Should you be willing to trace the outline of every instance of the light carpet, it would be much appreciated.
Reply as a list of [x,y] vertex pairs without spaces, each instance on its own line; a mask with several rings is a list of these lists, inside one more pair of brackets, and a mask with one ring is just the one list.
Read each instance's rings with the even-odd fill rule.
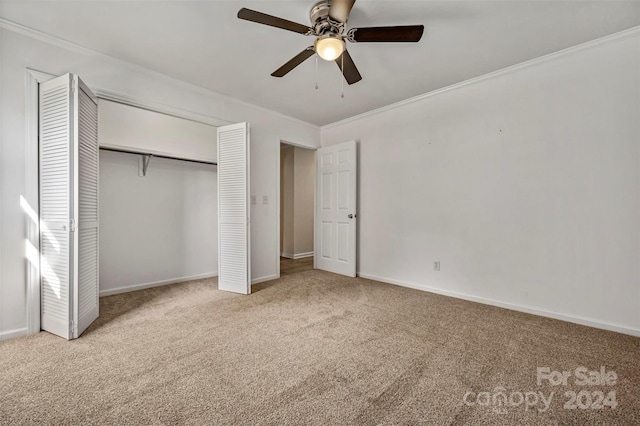
[[[362,279],[352,279],[320,271],[309,271],[254,286],[252,296],[243,296],[217,291],[215,280],[201,280],[101,298],[101,317],[77,340],[68,342],[45,332],[0,343],[0,425],[39,424],[93,424],[304,425],[516,425],[640,425],[640,339],[634,337]],[[575,368],[616,372],[615,384],[584,386],[576,385]],[[572,372],[565,385],[537,384],[537,367]],[[572,399],[569,392],[582,393],[575,409],[564,407]],[[614,392],[616,408],[611,397],[592,404]],[[541,397],[549,401],[547,410]]]

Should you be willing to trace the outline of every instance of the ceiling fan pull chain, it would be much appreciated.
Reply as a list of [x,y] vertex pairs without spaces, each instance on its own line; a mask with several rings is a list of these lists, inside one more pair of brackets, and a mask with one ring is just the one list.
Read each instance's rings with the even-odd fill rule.
[[345,81],[344,74],[344,51],[343,54],[341,56],[341,80],[341,97],[343,100],[344,96],[344,79]]
[[317,91],[318,87],[318,56],[316,53],[315,58],[315,88]]

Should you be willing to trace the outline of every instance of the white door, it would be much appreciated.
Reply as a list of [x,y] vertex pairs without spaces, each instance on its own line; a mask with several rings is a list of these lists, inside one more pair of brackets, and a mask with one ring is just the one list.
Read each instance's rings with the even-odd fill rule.
[[247,122],[218,127],[218,269],[218,289],[244,294],[250,294],[251,287],[250,258],[249,161],[249,135]]
[[40,156],[41,280],[41,329],[68,339],[77,338],[98,316],[99,307],[98,258],[98,155],[97,132],[97,99],[77,76],[68,74],[41,84],[39,92]]
[[316,268],[349,276],[356,277],[356,225],[357,221],[356,202],[356,180],[357,172],[356,141],[350,141],[343,143],[319,149],[316,156],[317,166],[316,217],[315,238]]

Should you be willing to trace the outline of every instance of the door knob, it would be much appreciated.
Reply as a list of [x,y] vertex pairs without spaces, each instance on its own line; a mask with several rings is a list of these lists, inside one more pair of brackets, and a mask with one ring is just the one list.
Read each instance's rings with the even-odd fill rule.
[[349,218],[351,219],[355,217],[354,216],[353,214],[349,214],[348,217]]

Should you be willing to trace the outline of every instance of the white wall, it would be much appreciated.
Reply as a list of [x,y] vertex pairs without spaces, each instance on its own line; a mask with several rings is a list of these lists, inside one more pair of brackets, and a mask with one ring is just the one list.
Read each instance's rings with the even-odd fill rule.
[[294,223],[295,219],[294,200],[294,148],[291,146],[287,146],[281,149],[280,167],[281,171],[280,186],[280,201],[281,205],[280,212],[280,228],[281,232],[280,239],[281,254],[292,256],[295,251],[294,246]]
[[152,158],[146,177],[138,177],[138,155],[100,151],[100,291],[102,295],[142,288],[154,285],[217,275],[217,179],[216,166],[158,158]]
[[316,170],[315,163],[315,151],[303,148],[294,147],[294,225],[293,235],[294,239],[294,249],[293,253],[294,257],[306,256],[310,253],[314,251],[314,207]]
[[[640,335],[640,36],[638,30],[566,52],[375,113],[321,128],[323,146],[353,139],[359,140],[359,272],[362,276],[554,316]],[[441,260],[441,272],[433,271],[433,260]]]
[[217,162],[217,128],[213,126],[119,103],[100,99],[98,103],[99,130],[98,135],[98,141],[100,146],[179,158],[211,162]]
[[314,234],[314,208],[315,186],[315,150],[288,145],[282,145],[280,164],[281,171],[280,186],[281,207],[280,211],[281,221],[280,227],[281,249],[283,256],[296,259],[310,256],[314,250],[313,238]]
[[25,246],[27,216],[20,205],[20,196],[26,196],[27,202],[37,210],[37,199],[29,193],[34,189],[26,170],[37,165],[37,156],[27,155],[25,101],[25,69],[30,68],[56,75],[72,72],[81,76],[87,85],[100,94],[130,99],[135,103],[150,105],[165,111],[198,119],[203,122],[216,125],[247,120],[251,125],[251,190],[260,199],[266,194],[271,203],[252,206],[252,273],[255,281],[277,276],[278,247],[276,198],[277,164],[280,138],[313,147],[319,146],[319,129],[315,126],[228,98],[204,89],[165,76],[29,30],[0,20],[0,117],[1,123],[0,138],[0,339],[26,333],[26,271]]
[[[386,112],[323,128],[323,145],[354,139],[360,140],[359,269],[362,275],[529,309],[635,332],[640,331],[640,191],[638,34],[606,42],[399,106]],[[276,277],[279,245],[276,204],[277,159],[281,139],[312,147],[319,146],[320,133],[317,127],[240,102],[136,66],[0,21],[0,290],[0,338],[26,334],[26,276],[25,241],[28,219],[19,202],[22,195],[37,210],[31,179],[25,172],[38,161],[25,147],[25,68],[31,68],[54,74],[77,73],[100,94],[116,95],[215,125],[243,121],[251,122],[251,191],[260,201],[265,194],[270,202],[252,206],[252,273],[255,281]],[[442,261],[442,271],[435,273],[430,266],[433,259]]]

